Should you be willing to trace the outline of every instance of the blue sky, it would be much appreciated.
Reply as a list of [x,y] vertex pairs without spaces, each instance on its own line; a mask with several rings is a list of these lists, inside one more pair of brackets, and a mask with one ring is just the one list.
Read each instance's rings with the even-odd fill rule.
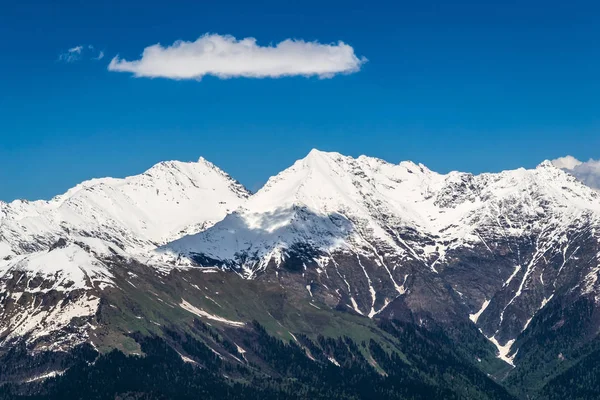
[[[531,168],[542,160],[570,154],[580,159],[600,158],[600,23],[600,7],[592,2],[522,1],[396,1],[310,1],[214,2],[184,1],[4,1],[0,15],[0,153],[0,200],[49,198],[88,178],[106,176],[124,176],[139,173],[162,159],[196,160],[201,155],[223,168],[251,189],[256,189],[269,177],[305,155],[313,147],[356,156],[364,153],[391,161],[414,160],[441,172],[455,169],[474,172],[495,171],[523,166]],[[177,40],[194,41],[206,33],[256,38],[258,45],[267,46],[290,38],[329,44],[341,41],[352,47],[357,57],[368,58],[359,71],[322,80],[318,77],[250,78],[220,79],[209,75],[199,80],[150,79],[107,70],[112,58],[138,60],[144,48],[159,43],[167,47]],[[61,54],[78,45],[87,46],[78,61],[59,60]],[[105,58],[93,60],[102,51]]]

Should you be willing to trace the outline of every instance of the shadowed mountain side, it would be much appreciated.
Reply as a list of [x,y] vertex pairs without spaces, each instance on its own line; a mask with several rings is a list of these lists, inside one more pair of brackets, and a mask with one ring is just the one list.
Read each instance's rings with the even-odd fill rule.
[[346,244],[346,240],[352,233],[354,228],[352,222],[339,213],[321,215],[311,211],[308,207],[292,206],[258,214],[252,214],[235,212],[227,216],[210,230],[185,237],[161,247],[157,251],[165,254],[188,255],[200,266],[226,266],[250,278],[255,276],[258,271],[265,270],[271,260],[278,266],[287,260],[290,268],[302,270],[302,265],[293,265],[294,246],[300,246],[308,252],[307,256],[321,251],[325,252],[342,247]]

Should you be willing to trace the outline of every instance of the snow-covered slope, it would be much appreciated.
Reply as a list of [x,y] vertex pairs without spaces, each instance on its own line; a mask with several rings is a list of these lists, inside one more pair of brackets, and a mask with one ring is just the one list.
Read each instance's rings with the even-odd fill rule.
[[[123,283],[114,281],[109,260],[117,258],[123,262],[131,258],[140,257],[158,245],[190,233],[195,233],[217,222],[247,199],[248,193],[241,185],[202,157],[197,163],[165,162],[156,165],[143,174],[122,179],[107,178],[90,180],[49,201],[0,203],[0,344],[5,344],[16,338],[26,335],[33,341],[52,335],[68,326],[73,318],[91,317],[96,313],[100,293],[107,287],[118,286]],[[62,343],[72,344],[85,340],[85,328],[78,333],[65,334],[52,340],[56,346]]]
[[[493,174],[474,175],[456,172],[438,174],[421,165],[405,161],[397,165],[364,156],[356,158],[313,150],[309,155],[273,178],[242,207],[206,231],[182,238],[158,249],[164,255],[186,256],[197,264],[205,266],[225,266],[248,278],[300,271],[311,297],[319,288],[358,313],[373,317],[398,300],[412,312],[449,320],[476,314],[478,324],[507,360],[512,342],[526,328],[535,314],[548,303],[565,279],[563,269],[577,270],[570,260],[585,235],[597,249],[600,224],[600,195],[548,161],[531,170],[520,169]],[[587,271],[587,291],[596,282],[597,270]],[[445,293],[448,287],[454,288],[452,293]],[[591,267],[599,267],[595,258]],[[465,267],[463,260],[472,260]]]
[[201,158],[197,163],[165,162],[156,165],[143,174],[122,179],[107,178],[90,180],[49,201],[28,202],[19,200],[8,204],[0,204],[0,258],[10,254],[25,254],[33,251],[46,249],[60,238],[76,234],[82,236],[92,236],[119,243],[123,248],[134,249],[138,247],[146,248],[172,240],[186,233],[194,233],[223,218],[227,212],[236,208],[247,198],[248,193],[243,187],[214,165]]
[[[560,310],[581,297],[600,305],[600,193],[582,184],[579,180],[547,161],[530,170],[523,169],[478,175],[456,172],[441,175],[413,162],[394,164],[364,156],[356,158],[313,150],[309,155],[269,180],[259,192],[251,196],[224,172],[202,159],[197,163],[166,162],[157,165],[141,175],[123,179],[106,178],[83,183],[50,201],[0,203],[0,346],[26,334],[33,341],[70,345],[86,340],[90,327],[89,320],[108,291],[139,290],[129,279],[132,265],[142,270],[148,280],[165,284],[159,272],[168,272],[171,285],[179,272],[193,274],[189,267],[216,267],[291,290],[296,298],[306,297],[317,307],[343,308],[368,317],[404,318],[422,324],[474,323],[498,349],[500,358],[513,363],[519,340],[545,310]],[[177,294],[176,284],[168,289]]]
[[[251,276],[253,267],[266,266],[264,257],[272,257],[299,240],[307,241],[326,251],[371,239],[406,257],[420,260],[435,272],[435,264],[441,262],[448,248],[483,242],[482,231],[489,235],[491,230],[501,235],[520,235],[536,226],[527,226],[528,221],[552,214],[552,223],[558,226],[571,223],[573,219],[582,214],[598,216],[600,212],[600,196],[548,162],[544,162],[534,170],[521,169],[494,174],[473,175],[455,172],[444,175],[433,172],[424,166],[406,162],[394,165],[378,159],[362,156],[356,159],[338,154],[313,150],[308,156],[273,178],[241,208],[207,231],[180,239],[162,248],[165,252],[171,251],[181,254],[201,254],[211,259],[225,261],[242,258]],[[402,233],[410,231],[427,240],[414,243],[402,239]],[[264,261],[255,265],[256,259],[247,255],[256,255]]]

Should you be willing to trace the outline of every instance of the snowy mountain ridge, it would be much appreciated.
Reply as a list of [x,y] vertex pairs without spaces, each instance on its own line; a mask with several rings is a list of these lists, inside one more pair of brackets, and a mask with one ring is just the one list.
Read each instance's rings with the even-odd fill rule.
[[[406,162],[395,165],[378,159],[362,156],[355,158],[313,150],[307,157],[271,179],[238,210],[210,229],[163,246],[162,251],[173,251],[179,254],[199,253],[216,260],[232,260],[240,253],[252,253],[260,242],[266,248],[257,251],[265,256],[293,242],[308,231],[311,240],[322,240],[335,246],[347,245],[347,239],[359,244],[361,237],[370,236],[406,257],[428,260],[435,256],[438,261],[442,260],[446,249],[484,241],[479,232],[497,228],[499,218],[508,225],[501,234],[520,235],[526,228],[521,220],[511,221],[501,208],[509,208],[507,212],[519,212],[518,217],[537,217],[551,213],[562,220],[555,224],[568,224],[579,215],[588,214],[596,220],[600,214],[600,195],[546,161],[533,170],[520,169],[496,174],[487,173],[475,176],[467,173],[451,172],[444,175],[433,172],[422,165]],[[417,232],[432,241],[417,249],[399,237],[397,228]],[[360,231],[349,232],[342,220],[349,220],[360,225]],[[518,203],[519,210],[511,210],[509,202]],[[296,220],[304,221],[299,229],[293,228]],[[310,214],[311,218],[301,218],[299,211]]]
[[[114,278],[110,260],[116,258],[122,260],[137,259],[160,244],[189,233],[195,233],[220,220],[225,214],[245,201],[249,194],[241,185],[211,163],[201,158],[197,163],[169,162],[159,163],[142,174],[122,179],[105,178],[86,181],[49,201],[26,202],[21,200],[0,204],[0,341],[4,344],[26,334],[31,342],[50,335],[68,326],[73,318],[94,316],[98,308],[99,294],[106,288],[121,285]],[[85,325],[76,333],[53,339],[52,348],[83,341],[87,337]]]
[[[548,161],[531,170],[522,169],[476,175],[457,172],[438,174],[421,165],[405,161],[397,165],[364,156],[356,158],[313,150],[308,156],[271,179],[239,209],[205,231],[179,239],[158,249],[159,253],[176,258],[187,257],[189,264],[230,269],[249,279],[268,279],[271,274],[282,280],[282,274],[301,273],[311,298],[321,291],[322,300],[345,305],[359,314],[371,317],[384,313],[393,313],[399,305],[435,319],[450,321],[469,317],[497,347],[501,358],[511,364],[515,353],[512,345],[538,312],[558,293],[565,290],[576,290],[582,294],[600,293],[597,283],[600,252],[600,194]],[[476,269],[467,274],[455,267],[464,258],[503,259],[494,270]],[[585,246],[591,246],[593,254],[586,271],[577,265],[577,253]],[[446,302],[438,298],[449,284],[453,289]],[[568,281],[581,272],[575,287]],[[479,275],[482,281],[470,286],[473,277]],[[577,242],[586,234],[585,244]]]
[[201,229],[221,219],[227,212],[237,208],[250,194],[238,183],[211,163],[202,158],[196,163],[186,163],[174,161],[159,163],[142,174],[122,179],[110,178],[93,179],[82,183],[49,201],[30,202],[21,200],[0,204],[0,242],[4,245],[0,258],[10,254],[20,254],[47,248],[60,238],[76,234],[83,236],[95,236],[117,242],[123,248],[150,248],[178,237],[185,233]]
[[89,340],[91,321],[105,295],[112,290],[137,290],[130,266],[145,266],[144,273],[163,285],[163,277],[195,269],[232,271],[246,279],[265,281],[305,295],[314,306],[347,310],[368,317],[405,318],[423,324],[473,323],[498,349],[499,358],[513,364],[521,338],[548,306],[557,307],[581,296],[600,303],[600,194],[547,160],[532,170],[521,169],[476,175],[458,172],[440,174],[412,162],[391,163],[366,156],[352,157],[315,150],[271,179],[253,196],[224,172],[202,158],[196,163],[164,162],[139,175],[122,179],[106,178],[88,181],[49,201],[0,203],[0,346],[23,337],[46,348],[60,349]]

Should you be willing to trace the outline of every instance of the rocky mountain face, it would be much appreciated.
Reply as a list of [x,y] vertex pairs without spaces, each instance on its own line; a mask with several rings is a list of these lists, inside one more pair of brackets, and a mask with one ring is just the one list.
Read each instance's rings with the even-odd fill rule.
[[212,227],[195,235],[187,236],[160,248],[159,252],[186,256],[199,266],[224,266],[246,278],[274,281],[306,288],[307,294],[332,307],[342,306],[368,317],[382,316],[448,324],[470,319],[497,348],[501,358],[512,364],[518,349],[513,344],[537,314],[549,304],[584,297],[596,300],[600,247],[600,194],[548,162],[541,163],[535,170],[520,170],[474,176],[464,173],[436,174],[424,166],[406,162],[396,165],[368,157],[353,158],[315,151],[272,179],[242,207]]
[[142,257],[157,246],[188,233],[195,233],[215,223],[246,200],[249,194],[242,186],[222,171],[202,158],[197,163],[165,162],[156,165],[141,175],[120,179],[105,178],[88,181],[49,201],[0,203],[0,344],[5,345],[21,338],[33,343],[43,343],[43,348],[60,349],[80,343],[88,338],[89,325],[85,319],[96,314],[104,290],[109,287],[117,287],[123,283],[115,280],[115,260],[121,260],[119,264]]
[[[310,358],[318,357],[297,336],[348,334],[356,340],[372,339],[390,346],[389,332],[400,332],[386,324],[388,320],[448,336],[468,362],[512,387],[517,395],[529,395],[527,387],[544,382],[594,352],[600,326],[598,314],[600,297],[600,194],[548,161],[535,168],[477,175],[455,172],[440,174],[408,161],[396,165],[365,156],[355,158],[312,150],[308,156],[272,178],[253,196],[220,169],[202,159],[197,163],[161,163],[140,176],[123,179],[104,179],[87,182],[48,202],[0,203],[0,346],[8,348],[22,342],[35,351],[69,349],[86,342],[103,352],[115,347],[130,354],[141,351],[129,335],[133,332],[164,337],[169,328],[199,335],[206,342],[214,340],[190,327],[190,317],[208,324],[238,344],[254,321],[259,321],[270,333],[303,346]],[[213,342],[211,349],[234,362],[243,361],[240,353]],[[336,357],[320,346],[326,360]],[[544,368],[529,367],[544,362]]]

